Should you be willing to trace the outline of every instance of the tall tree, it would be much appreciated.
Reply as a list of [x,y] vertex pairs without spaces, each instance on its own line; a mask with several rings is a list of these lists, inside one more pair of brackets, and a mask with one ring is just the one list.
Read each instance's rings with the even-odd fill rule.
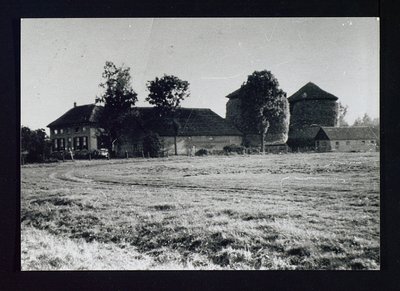
[[244,96],[242,105],[246,115],[251,118],[250,122],[248,123],[250,127],[257,128],[259,129],[261,144],[261,150],[263,154],[265,150],[265,139],[268,133],[268,130],[271,124],[279,121],[284,114],[289,114],[287,109],[288,105],[286,94],[283,90],[278,88],[279,86],[278,80],[275,77],[270,71],[265,70],[261,71],[255,71],[250,75],[248,77],[246,82],[241,87],[241,91]]
[[366,112],[362,118],[359,118],[361,117],[356,118],[353,124],[353,126],[379,126],[379,118],[376,118],[372,120],[370,116],[369,116]]
[[347,113],[348,107],[348,105],[345,106],[340,103],[342,102],[338,102],[338,126],[348,126],[348,124],[344,119]]
[[26,157],[26,162],[43,162],[48,155],[49,157],[50,153],[51,143],[44,129],[32,130],[24,125],[21,129],[21,148],[22,152],[27,151],[28,153]]
[[163,74],[165,75],[161,78],[156,77],[155,80],[147,82],[147,87],[149,94],[146,99],[150,104],[154,105],[160,116],[168,118],[174,130],[174,143],[175,155],[177,155],[177,137],[180,126],[178,121],[176,117],[176,112],[180,105],[181,101],[190,96],[189,87],[189,83],[180,79],[176,76]]
[[100,134],[107,135],[107,147],[110,153],[111,152],[113,143],[117,140],[124,127],[124,121],[127,115],[131,114],[130,110],[135,104],[137,100],[137,93],[132,89],[131,84],[130,68],[122,66],[118,68],[111,62],[107,61],[104,67],[104,71],[101,75],[105,81],[98,85],[106,90],[104,92],[101,96],[96,97],[96,103],[104,103],[104,108],[99,119]]

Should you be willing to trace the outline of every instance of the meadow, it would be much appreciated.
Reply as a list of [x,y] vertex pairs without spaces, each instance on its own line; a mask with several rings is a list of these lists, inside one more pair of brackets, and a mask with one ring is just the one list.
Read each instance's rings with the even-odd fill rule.
[[302,153],[189,157],[182,156],[150,159],[142,158],[85,161],[81,160],[61,162],[52,164],[34,164],[21,166],[21,270],[376,270],[380,268],[380,228],[379,224],[380,198],[379,153]]

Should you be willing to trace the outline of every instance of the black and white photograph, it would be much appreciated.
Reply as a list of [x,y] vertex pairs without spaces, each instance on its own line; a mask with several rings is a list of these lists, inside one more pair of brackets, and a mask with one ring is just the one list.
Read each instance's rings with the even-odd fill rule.
[[262,17],[256,18],[234,17],[230,18],[20,18],[20,112],[21,118],[20,177],[21,271],[176,270],[345,270],[381,270],[380,188],[380,17]]

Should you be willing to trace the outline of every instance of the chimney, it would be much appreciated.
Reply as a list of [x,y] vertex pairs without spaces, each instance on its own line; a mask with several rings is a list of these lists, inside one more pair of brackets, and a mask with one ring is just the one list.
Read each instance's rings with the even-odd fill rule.
[[74,102],[74,107],[76,107],[76,102]]

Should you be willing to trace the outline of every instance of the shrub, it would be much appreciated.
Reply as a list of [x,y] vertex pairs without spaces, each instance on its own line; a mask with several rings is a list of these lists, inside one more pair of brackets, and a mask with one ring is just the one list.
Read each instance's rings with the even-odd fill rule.
[[260,154],[260,149],[256,147],[250,147],[248,148],[247,148],[246,152],[249,154]]
[[201,149],[194,154],[197,156],[202,156],[207,155],[210,153],[205,149]]
[[60,161],[56,158],[50,156],[50,157],[47,158],[42,162],[47,163],[53,163],[58,162]]
[[245,152],[245,147],[233,144],[231,145],[225,146],[223,149],[226,154],[233,154],[231,153],[243,154],[244,150]]
[[[76,159],[80,160],[87,159],[85,160],[94,159],[106,159],[106,156],[102,155],[98,150],[89,151],[85,150],[81,151],[74,151],[73,154],[73,158]],[[61,151],[59,152],[53,152],[48,159],[47,162],[53,162],[56,160],[71,160],[71,155],[69,151]]]
[[145,156],[149,155],[151,157],[159,157],[161,151],[163,147],[162,143],[158,134],[153,132],[148,132],[145,136],[143,140],[143,149]]

